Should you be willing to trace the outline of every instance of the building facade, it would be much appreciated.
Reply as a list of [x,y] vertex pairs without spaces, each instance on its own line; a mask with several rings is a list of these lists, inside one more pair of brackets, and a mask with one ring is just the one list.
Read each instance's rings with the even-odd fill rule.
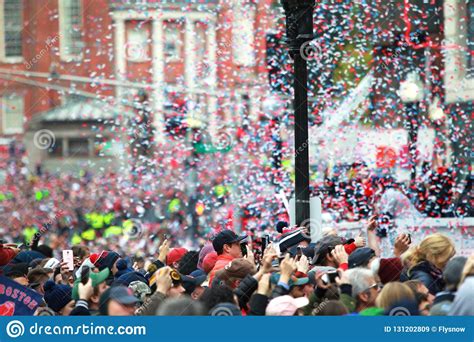
[[[119,109],[119,119],[128,119],[135,114],[137,93],[146,93],[152,113],[156,142],[166,142],[166,123],[178,117],[213,132],[230,123],[238,125],[238,111],[245,110],[254,116],[260,109],[260,99],[266,88],[265,33],[273,24],[272,1],[207,0],[203,1],[109,0],[0,0],[0,96],[1,100],[0,125],[0,143],[6,145],[12,140],[23,140],[29,130],[29,121],[59,107],[67,108],[70,104],[100,100]],[[80,131],[78,135],[90,135],[81,142],[74,141],[82,150],[93,151],[93,131]],[[30,144],[30,157],[38,156],[35,162],[56,157],[58,152],[37,150]],[[72,154],[67,151],[69,145],[67,136],[54,136],[61,140],[64,157]],[[76,118],[78,130],[81,126],[80,117]],[[92,151],[86,157],[95,157]]]
[[[371,27],[374,39],[375,82],[372,93],[372,108],[374,113],[380,113],[390,120],[392,114],[404,119],[407,109],[398,95],[401,84],[413,72],[418,76],[422,85],[422,98],[419,102],[419,125],[434,128],[436,133],[435,149],[445,154],[444,158],[447,164],[454,167],[458,181],[463,181],[471,175],[473,150],[472,133],[474,112],[474,1],[462,1],[438,0],[429,2],[416,0],[397,0],[386,3],[372,2],[372,7],[377,15],[377,25]],[[441,150],[436,147],[443,144],[447,146]],[[404,120],[398,120],[400,127]],[[375,116],[374,120],[381,119]],[[395,95],[387,97],[390,93]]]

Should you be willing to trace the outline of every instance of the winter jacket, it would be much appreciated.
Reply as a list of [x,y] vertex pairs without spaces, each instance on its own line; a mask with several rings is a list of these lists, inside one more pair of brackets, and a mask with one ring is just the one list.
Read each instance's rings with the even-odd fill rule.
[[212,282],[216,272],[223,269],[228,264],[235,258],[233,256],[227,255],[222,254],[218,256],[214,267],[209,274],[209,283],[212,287]]
[[258,282],[253,276],[249,275],[246,276],[246,277],[242,279],[239,285],[234,291],[234,292],[237,296],[239,302],[239,306],[244,309],[246,308],[251,296],[255,292],[258,287]]
[[419,280],[428,288],[430,293],[434,295],[443,290],[445,286],[442,271],[435,266],[431,263],[427,261],[422,261],[408,270],[407,275],[409,280]]

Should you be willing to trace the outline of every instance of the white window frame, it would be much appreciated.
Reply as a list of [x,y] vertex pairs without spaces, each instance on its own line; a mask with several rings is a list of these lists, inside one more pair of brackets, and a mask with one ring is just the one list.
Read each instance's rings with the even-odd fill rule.
[[[7,57],[5,51],[5,24],[4,15],[5,17],[4,8],[4,4],[5,6],[4,0],[0,0],[0,61],[4,63],[13,64],[22,63],[24,60],[23,56]],[[23,22],[24,17],[22,12],[21,15],[21,22]],[[23,8],[23,1],[22,3],[22,10]],[[23,0],[19,0],[17,1],[21,1]],[[23,40],[22,38],[22,42],[23,44]]]
[[244,3],[234,3],[233,8],[234,18],[232,22],[232,52],[234,63],[239,66],[244,67],[256,67],[256,57],[257,59],[255,48],[256,41],[255,34],[255,27],[258,11],[256,3],[244,1]]
[[24,132],[23,124],[22,123],[21,127],[13,128],[7,128],[6,121],[6,110],[7,102],[11,100],[12,98],[16,98],[20,99],[21,105],[21,109],[22,121],[24,121],[25,113],[25,100],[23,95],[17,93],[11,94],[13,93],[7,93],[9,94],[4,94],[1,96],[2,126],[2,133],[6,135],[20,134]]
[[[69,0],[59,0],[58,4],[59,16],[59,37],[60,59],[65,62],[69,62],[80,61],[83,56],[83,50],[82,48],[81,53],[77,54],[71,54],[67,51],[66,44],[67,40],[65,39],[70,35],[66,31],[65,17],[66,13],[65,8],[65,1]],[[84,29],[83,0],[78,0],[80,8],[81,16],[81,24]]]

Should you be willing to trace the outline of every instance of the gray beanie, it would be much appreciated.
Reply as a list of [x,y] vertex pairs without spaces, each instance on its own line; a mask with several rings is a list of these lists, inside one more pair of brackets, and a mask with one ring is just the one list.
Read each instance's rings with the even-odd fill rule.
[[458,256],[451,259],[447,264],[443,272],[443,276],[446,282],[448,290],[455,290],[457,287],[460,281],[463,269],[468,258],[464,256]]

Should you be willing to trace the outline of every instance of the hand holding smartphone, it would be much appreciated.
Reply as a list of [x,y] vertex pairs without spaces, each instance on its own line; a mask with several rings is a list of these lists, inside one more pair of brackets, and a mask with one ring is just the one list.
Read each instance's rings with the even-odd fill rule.
[[63,250],[62,254],[63,260],[63,262],[66,262],[68,267],[69,272],[74,270],[74,262],[73,251],[71,250]]

